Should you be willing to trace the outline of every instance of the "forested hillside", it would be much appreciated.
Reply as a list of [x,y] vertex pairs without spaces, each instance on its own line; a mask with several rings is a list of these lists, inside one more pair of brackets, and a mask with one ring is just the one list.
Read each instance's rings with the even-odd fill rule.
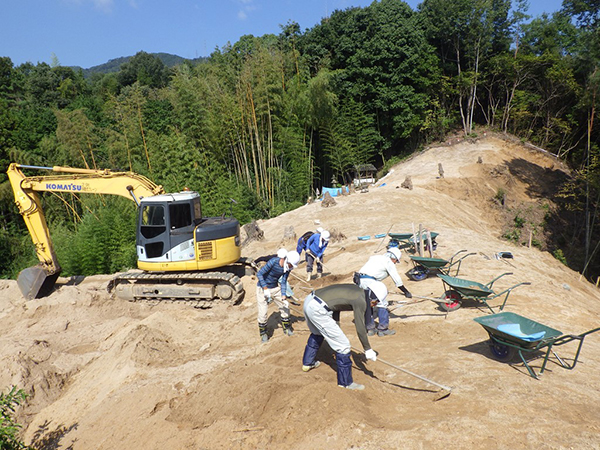
[[[109,60],[109,61],[103,64],[88,68],[83,69],[78,67],[71,67],[75,71],[82,70],[84,77],[88,78],[96,74],[105,74],[118,72],[123,64],[129,62],[133,57],[129,56],[127,57],[121,57]],[[179,56],[166,53],[154,53],[150,55],[158,58],[165,66],[169,68],[186,63],[196,64],[202,62],[206,59],[202,57],[191,60],[187,60]]]
[[[201,192],[205,215],[231,212],[243,222],[273,216],[301,205],[321,186],[349,182],[354,166],[372,162],[384,172],[391,163],[456,130],[465,138],[475,138],[485,128],[510,133],[549,151],[575,168],[575,177],[562,186],[561,197],[553,200],[564,207],[548,213],[539,227],[554,226],[548,249],[575,269],[595,278],[600,271],[599,236],[596,217],[600,193],[597,111],[600,49],[598,0],[564,0],[561,13],[529,19],[521,1],[503,0],[425,0],[416,11],[400,0],[383,0],[366,7],[336,11],[314,27],[302,33],[299,25],[291,22],[282,27],[280,35],[245,36],[196,65],[185,63],[169,69],[158,57],[142,52],[121,65],[119,71],[85,78],[83,72],[59,66],[25,64],[15,67],[9,57],[0,58],[0,166],[4,168],[11,162],[43,166],[59,165],[127,170],[143,174],[173,192],[187,187]],[[131,267],[135,262],[133,205],[121,199],[46,195],[43,200],[64,275],[104,273]],[[33,246],[13,202],[12,191],[1,173],[0,276],[13,277],[23,268],[36,263]],[[517,227],[524,227],[527,219],[517,210],[513,216]],[[519,241],[519,234],[506,236]]]

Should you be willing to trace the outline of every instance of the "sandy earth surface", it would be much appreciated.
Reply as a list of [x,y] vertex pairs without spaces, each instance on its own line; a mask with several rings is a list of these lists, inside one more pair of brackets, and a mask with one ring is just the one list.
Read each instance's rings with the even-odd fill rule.
[[[269,324],[274,334],[268,344],[260,344],[256,322],[255,279],[245,276],[246,298],[237,306],[220,304],[207,311],[181,305],[131,303],[112,298],[106,291],[109,275],[77,280],[60,279],[59,288],[49,297],[25,302],[14,281],[0,281],[0,388],[5,392],[12,384],[23,388],[31,395],[19,414],[25,441],[41,449],[178,449],[281,448],[292,449],[525,449],[600,449],[600,333],[587,336],[575,370],[564,370],[553,356],[539,381],[529,376],[522,362],[502,363],[491,357],[486,330],[471,319],[490,314],[479,302],[465,302],[459,310],[447,314],[427,300],[394,309],[390,320],[396,336],[370,338],[382,361],[366,363],[362,354],[353,352],[353,378],[367,387],[359,393],[337,387],[334,357],[326,345],[318,353],[323,365],[307,374],[301,371],[301,356],[309,334],[298,305],[293,312],[295,336],[284,337],[276,310],[271,306]],[[373,254],[382,253],[387,242],[381,239],[360,240],[356,237],[391,232],[410,232],[420,224],[438,233],[436,256],[447,259],[461,248],[477,254],[464,259],[460,277],[485,283],[505,272],[513,272],[493,284],[497,292],[523,281],[532,283],[513,290],[504,309],[573,335],[600,326],[600,291],[545,252],[534,248],[518,247],[500,239],[502,210],[492,200],[500,187],[507,192],[507,202],[532,201],[556,188],[554,179],[563,169],[551,156],[490,135],[474,143],[460,142],[427,150],[402,163],[368,192],[338,197],[336,205],[325,209],[315,202],[260,224],[265,240],[251,242],[242,252],[251,258],[277,251],[286,227],[293,226],[297,236],[320,225],[347,237],[331,243],[325,257],[326,277],[306,285],[304,264],[294,271],[298,278],[291,277],[297,298],[302,300],[311,288],[351,280],[351,275]],[[398,270],[414,295],[439,297],[445,289],[437,276],[415,283],[404,274],[413,266],[405,251]],[[388,364],[407,370],[452,389],[451,395],[439,400],[441,390]],[[354,347],[361,349],[349,313],[342,314],[342,325]],[[557,348],[557,354],[569,361],[575,355],[575,342]],[[515,259],[502,261],[493,257],[498,251],[511,251]],[[412,177],[413,191],[399,187],[407,175]],[[529,363],[538,372],[542,362],[539,357]],[[443,164],[444,179],[438,177],[438,162]],[[405,300],[403,296],[389,294],[392,300]],[[499,305],[501,297],[489,303]]]

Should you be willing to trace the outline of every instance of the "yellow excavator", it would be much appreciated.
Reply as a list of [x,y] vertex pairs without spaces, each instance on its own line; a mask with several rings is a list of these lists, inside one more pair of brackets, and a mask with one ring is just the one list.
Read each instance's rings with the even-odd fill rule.
[[[42,298],[52,292],[61,271],[53,246],[38,192],[63,192],[77,194],[108,194],[122,196],[134,201],[138,207],[136,246],[138,269],[117,275],[109,284],[109,289],[119,297],[130,301],[147,300],[185,301],[201,307],[208,306],[217,299],[235,303],[240,302],[245,293],[240,277],[247,273],[252,273],[253,262],[241,257],[239,222],[231,216],[203,217],[200,196],[197,192],[186,190],[176,193],[166,193],[163,187],[136,173],[74,168],[55,166],[51,167],[23,165],[11,163],[7,171],[17,206],[28,228],[39,260],[39,264],[21,271],[16,282],[26,299]],[[52,175],[24,176],[23,169],[51,171]]]

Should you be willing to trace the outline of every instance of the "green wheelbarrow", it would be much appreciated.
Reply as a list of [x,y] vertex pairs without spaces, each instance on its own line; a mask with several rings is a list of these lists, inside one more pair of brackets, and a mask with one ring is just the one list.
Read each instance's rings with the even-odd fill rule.
[[456,266],[456,271],[454,275],[457,276],[463,259],[477,253],[469,253],[456,260],[453,259],[461,253],[468,251],[466,250],[461,250],[454,254],[448,261],[440,258],[432,258],[416,256],[409,256],[415,267],[409,271],[408,274],[411,279],[415,281],[420,281],[426,279],[434,270],[443,273],[441,274],[449,275],[453,266]]
[[[538,375],[531,367],[526,359],[524,354],[536,352],[545,350],[545,356],[539,374],[544,373],[551,351],[562,367],[572,371],[576,365],[584,340],[586,336],[600,330],[600,327],[585,332],[579,335],[565,335],[560,331],[514,313],[508,312],[504,312],[472,319],[481,325],[488,333],[490,338],[489,347],[492,354],[498,361],[509,362],[518,354],[529,373],[533,378],[538,379]],[[575,355],[570,364],[556,354],[552,349],[575,340],[579,342]]]
[[438,274],[438,277],[442,279],[445,291],[440,299],[445,301],[439,303],[441,308],[447,311],[453,311],[459,308],[463,299],[470,299],[479,301],[483,303],[494,313],[493,307],[489,305],[488,301],[506,294],[504,300],[498,309],[503,310],[509,295],[512,290],[521,285],[529,285],[532,283],[526,282],[521,282],[501,292],[497,293],[492,289],[494,282],[506,275],[512,275],[512,273],[504,273],[486,284],[458,278],[443,274]]
[[[390,247],[397,247],[402,249],[407,248],[412,248],[416,243],[420,243],[418,233],[387,233],[390,237],[390,241],[387,246]],[[436,237],[440,234],[435,232],[430,232],[431,239],[432,243],[432,252],[437,248]],[[423,233],[424,244],[427,244],[427,240],[425,237],[425,233]]]

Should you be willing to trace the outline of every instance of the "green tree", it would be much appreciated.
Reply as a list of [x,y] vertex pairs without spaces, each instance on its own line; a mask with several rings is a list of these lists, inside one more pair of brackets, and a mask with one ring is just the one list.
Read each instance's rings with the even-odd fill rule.
[[11,450],[26,449],[30,448],[20,440],[18,436],[21,425],[16,422],[14,417],[14,413],[17,407],[26,399],[26,395],[24,391],[13,386],[8,393],[0,393],[0,449],[5,450]]
[[309,65],[314,68],[329,67],[335,74],[333,90],[341,100],[351,99],[366,106],[366,111],[375,117],[379,132],[389,142],[396,142],[417,133],[431,101],[431,94],[439,79],[438,65],[433,48],[426,41],[419,15],[413,12],[407,4],[398,0],[383,0],[372,4],[366,8],[354,8],[332,13],[331,17],[307,32],[300,41],[302,50],[307,56]]
[[162,61],[156,56],[140,51],[127,62],[122,65],[117,75],[117,79],[121,87],[131,86],[136,82],[143,86],[147,86],[153,88],[161,88],[167,85],[169,77],[169,73],[168,69]]
[[75,162],[76,166],[80,164],[86,168],[90,168],[97,169],[96,160],[94,149],[97,145],[97,138],[95,135],[93,123],[89,120],[82,109],[78,109],[71,111],[67,111],[55,110],[58,125],[56,132],[57,141],[65,148],[67,154],[65,158],[60,160],[55,160],[55,164],[71,164]]
[[475,109],[478,99],[478,90],[480,83],[482,66],[486,64],[491,51],[500,52],[508,50],[511,21],[508,16],[511,4],[509,0],[460,0],[456,1],[438,0],[426,0],[418,7],[424,18],[429,39],[438,50],[444,73],[453,79],[456,91],[457,102],[464,134],[468,135],[472,132],[475,118]]

